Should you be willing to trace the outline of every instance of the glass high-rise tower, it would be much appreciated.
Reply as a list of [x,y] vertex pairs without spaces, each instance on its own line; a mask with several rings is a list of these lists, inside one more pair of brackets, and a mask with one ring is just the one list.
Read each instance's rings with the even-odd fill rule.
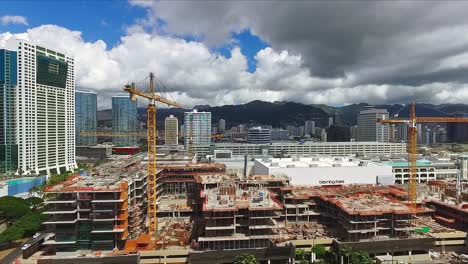
[[0,49],[0,173],[12,173],[16,172],[18,165],[18,146],[15,139],[15,92],[17,84],[17,53],[14,51]]
[[[118,95],[112,97],[112,133],[134,133],[138,132],[137,104],[136,101],[132,101],[128,95]],[[118,147],[137,146],[139,142],[139,137],[136,135],[129,135],[127,136],[114,136],[112,140],[113,144]]]
[[78,89],[75,93],[75,123],[76,145],[81,146],[93,146],[97,145],[97,136],[83,136],[79,134],[82,132],[97,132],[97,95],[95,92],[87,91],[78,91]]

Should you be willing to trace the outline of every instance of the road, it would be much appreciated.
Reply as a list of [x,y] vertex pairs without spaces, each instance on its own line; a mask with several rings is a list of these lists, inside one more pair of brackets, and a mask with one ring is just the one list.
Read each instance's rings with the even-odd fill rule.
[[[42,239],[43,241],[46,236],[50,235],[49,233],[45,233],[40,235],[40,236],[36,238],[32,238],[27,241],[8,254],[7,256],[0,260],[0,264],[7,264],[14,263],[15,259],[20,258],[22,258],[23,253],[30,256],[31,255],[35,253],[39,247],[41,241]],[[31,246],[27,249],[23,251],[21,248],[24,244],[30,244]]]

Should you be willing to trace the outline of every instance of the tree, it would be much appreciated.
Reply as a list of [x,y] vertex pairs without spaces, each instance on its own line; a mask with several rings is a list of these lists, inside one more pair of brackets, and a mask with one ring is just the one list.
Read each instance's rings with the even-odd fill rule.
[[295,260],[299,261],[300,264],[307,264],[311,263],[310,260],[310,254],[304,251],[306,250],[302,249],[296,249],[295,254]]
[[38,197],[30,197],[25,200],[29,206],[33,208],[34,209],[38,208],[39,207],[43,204],[44,200]]
[[43,189],[42,186],[34,186],[30,188],[29,193],[28,191],[29,196],[32,196],[37,195],[38,197],[42,197],[43,193]]
[[322,258],[320,259],[324,258],[327,252],[327,251],[324,245],[314,245],[312,248],[312,252],[316,254],[317,258]]
[[253,255],[244,254],[236,256],[234,260],[234,264],[257,264],[257,260],[255,256]]
[[28,204],[24,199],[16,197],[10,196],[5,196],[0,198],[0,212],[4,215],[9,219],[12,220],[16,220],[30,212],[30,209]]
[[24,234],[24,231],[21,229],[15,227],[11,227],[7,229],[4,232],[0,233],[0,244],[7,242],[9,243],[9,242],[17,240],[22,238]]
[[348,245],[342,245],[340,249],[340,254],[345,257],[346,257],[347,261],[347,263],[358,264],[369,264],[374,263],[372,259],[368,254],[367,252],[360,250],[356,250],[351,247]]

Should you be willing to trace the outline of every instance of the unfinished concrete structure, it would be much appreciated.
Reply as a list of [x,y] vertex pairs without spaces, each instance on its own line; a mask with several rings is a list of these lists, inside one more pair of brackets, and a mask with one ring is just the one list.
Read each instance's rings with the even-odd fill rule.
[[354,185],[350,186],[342,186],[330,188],[300,188],[288,187],[282,188],[282,198],[287,209],[285,217],[285,221],[301,221],[320,220],[330,223],[336,223],[337,235],[346,241],[358,241],[366,239],[389,238],[397,238],[410,237],[418,227],[412,225],[412,221],[413,215],[424,216],[429,215],[434,211],[423,207],[415,209],[410,208],[404,201],[406,197],[406,192],[400,189],[392,187],[381,187],[369,185]]
[[278,234],[275,230],[283,210],[283,206],[278,200],[274,198],[266,188],[250,187],[245,189],[237,188],[233,182],[227,182],[217,188],[204,190],[201,195],[204,200],[203,205],[204,231],[204,235],[198,238],[199,250],[217,250],[251,248],[262,248],[269,247],[272,239],[277,238]]
[[45,189],[44,193],[54,197],[44,203],[52,205],[52,208],[44,213],[52,216],[44,223],[53,234],[54,238],[47,241],[43,244],[54,246],[57,251],[66,250],[81,250],[85,249],[98,250],[122,249],[128,238],[135,237],[144,231],[146,211],[144,207],[146,199],[146,174],[138,160],[129,159],[104,165],[95,170],[92,175],[76,175],[63,182]]

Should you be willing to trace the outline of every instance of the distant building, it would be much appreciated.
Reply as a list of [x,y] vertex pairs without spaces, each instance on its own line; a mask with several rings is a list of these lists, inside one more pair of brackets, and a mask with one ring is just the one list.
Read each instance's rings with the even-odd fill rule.
[[245,155],[252,156],[261,156],[266,150],[266,155],[275,156],[280,156],[285,154],[292,155],[330,155],[334,156],[351,155],[355,155],[358,153],[369,156],[405,154],[407,153],[407,147],[406,143],[393,143],[371,142],[312,142],[308,141],[302,144],[295,142],[274,142],[268,145],[260,144],[236,143],[223,143],[209,144],[194,146],[194,151],[197,152],[200,157],[204,157],[207,155],[212,155],[214,150],[231,150],[234,156],[241,156]]
[[356,124],[354,127],[353,125],[350,129],[350,133],[351,141],[357,141],[358,133],[358,127]]
[[248,142],[254,144],[267,144],[271,143],[271,137],[270,130],[268,129],[263,128],[259,127],[253,127],[248,130]]
[[187,149],[190,139],[190,135],[192,138],[192,145],[210,144],[211,140],[211,112],[199,112],[195,109],[191,112],[185,112],[184,115],[185,142],[185,146]]
[[337,125],[342,125],[342,116],[340,112],[338,111],[337,110],[334,114],[334,124]]
[[166,117],[165,122],[165,145],[178,145],[178,119],[172,115],[168,116],[170,117]]
[[21,40],[11,39],[6,42],[6,49],[0,49],[0,85],[2,97],[0,101],[1,105],[1,117],[0,168],[6,172],[12,172],[18,168],[24,174],[42,174],[59,173],[76,169],[75,154],[75,88],[74,59],[62,53]]
[[224,133],[226,130],[226,126],[225,121],[224,119],[220,119],[219,122],[219,133]]
[[85,132],[90,132],[95,133],[97,130],[97,95],[95,92],[87,91],[78,91],[78,89],[75,93],[75,123],[76,145],[79,146],[93,146],[97,145],[97,136],[81,136],[80,133]]
[[185,126],[184,125],[180,125],[180,131],[179,129],[181,137],[185,137],[185,133],[184,135],[185,130]]
[[328,126],[332,126],[333,124],[334,118],[333,117],[329,117],[328,122]]
[[[468,142],[468,123],[448,123],[447,130],[447,134],[449,142],[465,143]],[[454,114],[453,115],[453,116],[458,117],[467,117],[468,115],[468,114],[458,113]]]
[[241,124],[239,124],[238,127],[239,131],[237,131],[243,133],[246,132],[246,130],[245,125]]
[[302,137],[305,135],[305,127],[304,126],[300,126],[299,129],[299,136]]
[[388,119],[389,115],[388,111],[385,109],[378,109],[370,108],[360,112],[357,119],[358,124],[358,141],[366,141],[389,142],[389,129],[388,124],[381,124],[377,122],[379,120]]
[[305,121],[305,126],[304,124],[305,130],[305,134],[309,134],[310,136],[314,136],[315,134],[315,121],[310,120],[306,120],[308,121]]
[[118,95],[112,97],[112,132],[117,134],[120,133],[130,133],[130,135],[118,136],[114,136],[112,140],[114,146],[119,147],[133,146],[137,146],[139,142],[139,137],[131,133],[137,133],[138,131],[137,108],[137,103],[130,99],[129,95]]
[[458,159],[458,163],[459,167],[460,175],[461,178],[466,180],[467,178],[468,180],[468,155],[464,154],[465,155],[460,155],[460,157]]
[[398,139],[398,132],[397,125],[395,124],[390,124],[389,127],[389,142],[396,142]]
[[270,132],[271,136],[271,140],[274,141],[288,140],[289,138],[289,134],[288,130],[280,129],[271,129]]
[[257,175],[285,175],[289,177],[292,185],[305,186],[324,186],[339,185],[362,184],[375,184],[384,178],[391,179],[390,184],[393,184],[392,167],[386,164],[379,163],[348,157],[333,157],[329,156],[309,157],[301,157],[287,158],[255,159],[254,168]]
[[327,133],[327,142],[349,142],[351,138],[350,131],[350,127],[342,125],[333,125],[328,128]]
[[404,123],[400,124],[397,124],[398,140],[398,141],[403,142],[409,141],[408,140],[408,133],[409,125]]
[[321,133],[321,141],[323,142],[327,142],[327,132],[325,128],[322,128]]

